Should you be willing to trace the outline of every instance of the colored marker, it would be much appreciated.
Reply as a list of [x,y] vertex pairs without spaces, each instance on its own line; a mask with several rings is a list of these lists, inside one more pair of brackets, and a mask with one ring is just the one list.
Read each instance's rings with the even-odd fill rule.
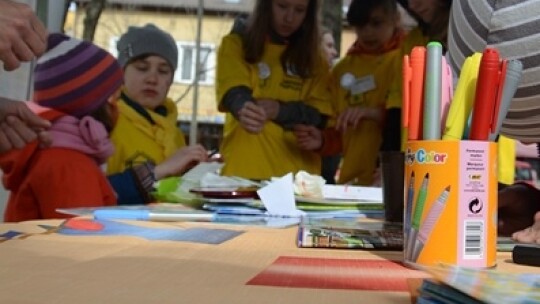
[[519,83],[521,79],[523,67],[521,61],[517,60],[508,60],[506,66],[506,73],[504,76],[504,84],[500,93],[500,101],[498,109],[496,109],[495,113],[497,118],[493,125],[492,131],[489,136],[489,141],[495,141],[499,133],[503,122],[507,114],[512,100],[517,89]]
[[419,230],[417,239],[415,244],[412,261],[416,262],[420,254],[432,231],[444,209],[447,200],[450,192],[450,186],[447,186],[433,204],[429,210]]
[[475,90],[482,53],[476,53],[471,56],[467,57],[463,65],[450,107],[445,125],[443,140],[461,140],[464,136],[464,132],[467,126],[467,121],[470,115],[474,102]]
[[168,212],[164,211],[156,212],[148,210],[122,209],[96,209],[93,213],[95,219],[118,220],[128,220],[151,221],[212,221],[215,216],[213,213],[203,212],[179,212],[181,211]]
[[411,77],[412,69],[410,63],[409,56],[405,55],[403,58],[402,67],[402,75],[403,79],[402,88],[402,98],[403,102],[402,107],[402,127],[406,129],[409,125],[410,107],[410,95]]
[[441,73],[442,73],[441,77],[442,81],[441,86],[441,107],[440,116],[441,134],[444,134],[445,129],[445,125],[450,107],[451,102],[453,94],[453,75],[451,67],[448,64],[445,57],[442,55],[442,69]]
[[438,42],[430,42],[427,46],[427,51],[425,71],[424,102],[423,109],[423,126],[422,128],[423,140],[441,140],[441,124],[440,120],[441,112],[441,107],[442,73],[442,45]]
[[427,195],[427,191],[429,182],[429,173],[426,173],[420,187],[414,208],[414,212],[413,212],[410,231],[409,238],[407,244],[406,255],[408,258],[408,260],[411,260],[418,231]]
[[476,89],[474,105],[472,115],[470,134],[469,138],[472,140],[488,140],[498,98],[497,94],[501,79],[501,66],[499,58],[499,54],[497,50],[493,48],[486,48],[482,55]]
[[417,140],[421,139],[421,125],[423,106],[423,98],[425,71],[426,47],[418,46],[412,49],[410,57],[411,76],[410,95],[408,111],[409,115],[408,124],[408,140]]

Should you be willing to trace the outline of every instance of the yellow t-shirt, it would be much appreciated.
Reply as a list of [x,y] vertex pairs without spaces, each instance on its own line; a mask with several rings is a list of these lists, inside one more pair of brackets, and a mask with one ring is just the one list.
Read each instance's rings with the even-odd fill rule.
[[[392,108],[401,108],[401,95],[395,92],[396,88],[394,78],[396,79],[395,66],[400,63],[400,50],[398,49],[381,55],[374,55],[358,54],[345,56],[333,69],[331,85],[337,112],[340,113],[349,107],[356,106],[387,109]],[[373,181],[373,174],[376,167],[376,161],[382,140],[382,131],[380,123],[372,120],[364,120],[354,129],[349,129],[342,135],[343,149],[343,158],[338,183],[345,183],[353,182],[362,185],[370,185]],[[345,79],[354,76],[355,85],[347,86]]]
[[177,119],[177,109],[175,104],[172,100],[167,99],[164,104],[167,110],[167,115],[163,116],[152,111],[148,111],[155,124],[152,124],[122,100],[121,98],[118,103],[119,113],[119,117],[116,125],[111,134],[111,139],[115,148],[114,154],[108,159],[107,166],[107,174],[113,174],[121,172],[135,164],[139,164],[144,162],[150,160],[158,164],[173,154],[176,150],[185,146],[185,140],[184,135],[176,125]]
[[[246,86],[250,88],[255,99],[268,98],[284,102],[293,101],[302,101],[316,108],[321,112],[328,115],[332,114],[331,105],[329,101],[330,93],[327,86],[329,72],[322,56],[313,77],[308,79],[304,79],[282,70],[280,56],[285,49],[284,45],[266,43],[263,58],[259,64],[249,64],[243,58],[242,42],[238,34],[229,34],[223,38],[218,52],[217,77],[216,88],[218,104],[218,109],[223,110],[219,103],[230,89],[239,86]],[[261,133],[257,134],[251,134],[244,130],[238,122],[231,114],[227,113],[224,126],[224,134],[221,150],[225,163],[222,171],[222,175],[237,176],[259,180],[268,179],[274,176],[281,176],[290,172],[295,173],[301,169],[313,174],[320,174],[320,157],[317,153],[300,150],[292,132],[285,130],[280,126],[271,121],[266,122]]]

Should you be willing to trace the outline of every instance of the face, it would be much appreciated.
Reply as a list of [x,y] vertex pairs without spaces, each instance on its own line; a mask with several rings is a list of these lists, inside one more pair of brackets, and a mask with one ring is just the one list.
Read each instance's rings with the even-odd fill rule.
[[374,51],[381,50],[384,46],[392,37],[399,21],[398,17],[394,14],[387,12],[381,7],[374,9],[369,19],[368,23],[360,27],[355,27],[355,29],[359,44],[366,50]]
[[289,37],[298,30],[304,21],[310,0],[272,0],[272,16],[273,14],[272,26],[275,32],[282,37]]
[[145,108],[153,110],[164,102],[172,83],[173,75],[173,71],[169,64],[161,57],[152,55],[145,58],[139,59],[129,63],[125,68],[124,75],[124,82],[127,95]]
[[409,0],[409,8],[421,18],[424,22],[428,23],[428,24],[432,22],[436,11],[439,5],[440,0]]
[[322,40],[321,42],[323,51],[324,51],[327,57],[327,59],[330,65],[332,65],[333,61],[337,56],[337,51],[335,47],[335,42],[333,37],[331,33],[326,33],[322,36]]

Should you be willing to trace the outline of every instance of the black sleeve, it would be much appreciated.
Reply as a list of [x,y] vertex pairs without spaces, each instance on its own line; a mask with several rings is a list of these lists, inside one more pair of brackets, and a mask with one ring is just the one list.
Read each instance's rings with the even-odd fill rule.
[[385,122],[383,129],[383,141],[380,150],[383,151],[400,151],[401,147],[401,109],[397,108],[386,109]]
[[245,86],[237,86],[239,87],[234,87],[229,90],[225,95],[221,103],[224,109],[232,114],[236,118],[238,118],[238,111],[243,107],[246,102],[253,100],[252,94],[252,90]]
[[321,129],[325,127],[328,119],[326,115],[322,114],[315,108],[311,106],[307,105],[300,101],[293,102],[280,102],[280,106],[278,114],[274,122],[275,122],[286,130],[290,130],[294,125],[299,124],[313,125]]

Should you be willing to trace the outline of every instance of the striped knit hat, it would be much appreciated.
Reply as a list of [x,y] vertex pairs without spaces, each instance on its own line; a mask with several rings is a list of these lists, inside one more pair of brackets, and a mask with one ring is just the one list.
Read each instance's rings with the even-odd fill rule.
[[123,73],[121,67],[112,55],[90,42],[78,40],[59,33],[49,34],[47,52],[38,59],[34,72],[34,102],[42,106],[54,109],[63,113],[80,118],[91,113],[106,103],[108,98],[123,84]]

